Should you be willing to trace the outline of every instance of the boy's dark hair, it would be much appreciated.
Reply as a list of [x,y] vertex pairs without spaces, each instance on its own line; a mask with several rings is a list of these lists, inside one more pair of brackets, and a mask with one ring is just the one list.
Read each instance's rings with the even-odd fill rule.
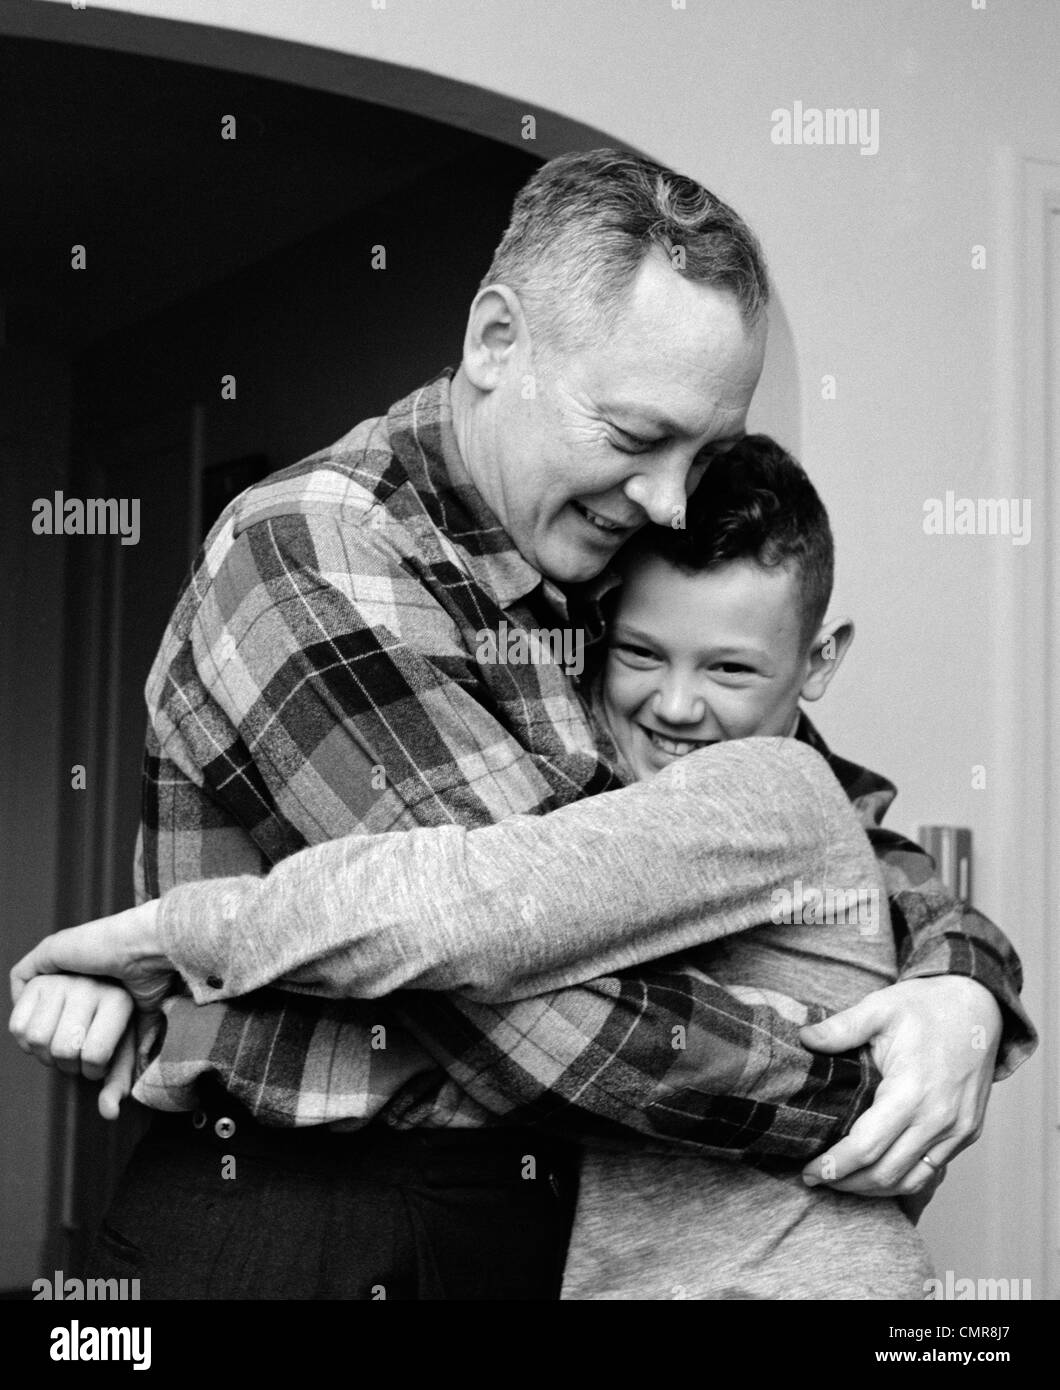
[[831,594],[834,574],[834,545],[827,512],[815,488],[798,462],[768,435],[748,435],[713,455],[695,492],[687,502],[684,528],[647,525],[624,547],[619,557],[620,565],[636,555],[656,555],[691,575],[740,559],[753,559],[762,566],[793,565],[799,587],[803,617],[802,640],[809,643],[823,620]]

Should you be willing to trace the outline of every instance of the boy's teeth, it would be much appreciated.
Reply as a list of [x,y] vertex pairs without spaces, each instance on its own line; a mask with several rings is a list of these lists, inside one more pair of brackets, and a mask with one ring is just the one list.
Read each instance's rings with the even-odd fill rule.
[[652,730],[648,730],[649,736],[652,742],[663,751],[676,756],[683,756],[703,746],[703,742],[693,742],[670,739]]

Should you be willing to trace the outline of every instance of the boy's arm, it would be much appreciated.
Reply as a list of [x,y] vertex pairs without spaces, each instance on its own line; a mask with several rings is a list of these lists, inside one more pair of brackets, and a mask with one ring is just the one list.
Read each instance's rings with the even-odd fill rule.
[[[798,814],[798,837],[785,864],[782,821],[754,822],[762,792],[760,753],[807,748],[793,740],[725,743],[689,757],[648,783],[586,800],[542,818],[517,817],[471,833],[452,826],[384,838],[349,837],[310,848],[279,863],[266,878],[242,877],[181,885],[162,899],[162,940],[200,1002],[244,993],[279,977],[279,983],[324,994],[375,997],[402,988],[463,990],[479,1000],[497,1002],[587,982],[769,920],[774,894],[800,877],[813,883],[811,821]],[[947,975],[966,976],[984,986],[1002,1008],[1003,1030],[995,1076],[1002,1079],[1032,1053],[1038,1037],[1019,999],[1022,977],[1018,957],[1002,931],[948,893],[923,849],[894,832],[871,823],[865,827],[878,859],[891,907],[902,980]],[[793,776],[789,791],[802,784],[805,806],[838,790],[810,764],[808,784]],[[668,781],[673,815],[643,790]],[[728,841],[730,875],[718,876],[724,858],[721,841]],[[726,826],[717,844],[710,839],[710,825]],[[783,817],[789,804],[784,795],[772,807]],[[625,919],[626,940],[612,935]],[[210,989],[207,978],[223,980],[221,989]]]
[[771,919],[778,898],[798,878],[824,886],[836,834],[865,840],[847,799],[822,758],[800,743],[777,739],[731,742],[696,753],[647,782],[580,801],[542,816],[518,816],[474,830],[451,826],[325,842],[284,859],[263,879],[249,876],[178,885],[161,898],[159,929],[162,950],[185,976],[198,1003],[239,996],[274,983],[335,997],[376,998],[404,988],[459,991],[493,1003],[544,993],[675,953]]

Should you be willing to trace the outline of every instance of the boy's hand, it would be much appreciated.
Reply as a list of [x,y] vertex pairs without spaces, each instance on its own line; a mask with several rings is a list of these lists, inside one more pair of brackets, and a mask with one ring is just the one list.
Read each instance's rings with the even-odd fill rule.
[[10,974],[11,999],[16,1005],[32,978],[66,972],[78,975],[102,976],[121,981],[139,1007],[146,1010],[156,1009],[178,979],[169,960],[162,953],[157,939],[158,899],[153,899],[127,910],[46,937],[15,965]]
[[118,1117],[121,1101],[130,1093],[133,1081],[136,1049],[135,1003],[121,986],[88,977],[69,975],[37,975],[22,986],[8,1026],[19,1046],[47,1066],[55,1066],[66,1074],[80,1074],[91,1080],[105,1079],[98,1098],[98,1107],[102,1118],[112,1120]]
[[136,1055],[136,1037],[138,1020],[135,1016],[127,1026],[112,1060],[98,1098],[99,1113],[104,1119],[113,1120],[118,1117],[121,1102],[131,1091],[134,1078]]
[[835,1189],[875,1197],[909,1197],[937,1184],[939,1172],[952,1157],[980,1137],[1001,1034],[1001,1014],[995,999],[982,985],[965,977],[939,976],[902,982],[871,994],[856,1005],[811,1028],[802,1029],[802,1042],[812,1050],[836,1054],[869,1043],[882,1078],[872,1105],[854,1124],[848,1135],[802,1170],[810,1184],[826,1183]]
[[19,1046],[47,1066],[55,1066],[66,1074],[81,1074],[94,1081],[104,1077],[124,1035],[135,1007],[132,999],[124,988],[101,980],[73,975],[37,975],[25,984],[11,1014],[9,1029]]

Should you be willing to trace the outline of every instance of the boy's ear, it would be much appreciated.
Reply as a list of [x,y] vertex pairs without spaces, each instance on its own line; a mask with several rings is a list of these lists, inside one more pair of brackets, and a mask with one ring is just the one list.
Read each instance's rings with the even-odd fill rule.
[[800,692],[800,698],[809,701],[821,699],[853,640],[855,633],[853,621],[844,617],[826,622],[815,636],[808,659],[809,672]]

